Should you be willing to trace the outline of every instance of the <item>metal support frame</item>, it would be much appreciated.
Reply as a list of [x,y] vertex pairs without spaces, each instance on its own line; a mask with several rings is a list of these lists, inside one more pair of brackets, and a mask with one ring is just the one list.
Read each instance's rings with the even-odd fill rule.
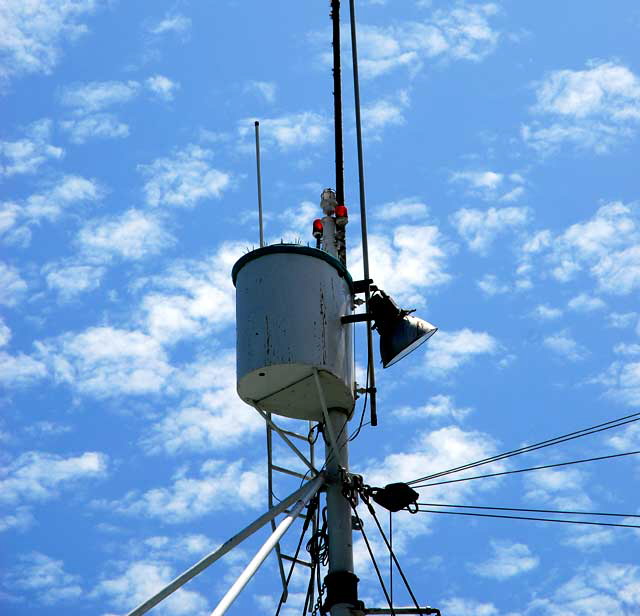
[[127,616],[141,616],[150,610],[155,606],[211,565],[286,509],[301,498],[306,498],[308,494],[312,497],[322,486],[325,480],[324,474],[320,474],[287,497],[276,506],[267,511],[226,542],[220,547],[203,558],[197,563],[181,574],[157,593],[139,606],[127,614]]
[[211,616],[222,616],[227,610],[253,576],[283,535],[284,535],[303,509],[315,495],[320,488],[323,482],[323,476],[312,480],[311,485],[307,484],[307,489],[304,494],[286,517],[258,551],[254,557],[246,567],[219,603],[215,609],[211,612]]
[[269,426],[277,433],[296,455],[309,469],[314,476],[319,474],[319,472],[307,458],[300,451],[285,434],[284,431],[273,422],[268,413],[261,409],[255,401],[251,401],[251,404]]

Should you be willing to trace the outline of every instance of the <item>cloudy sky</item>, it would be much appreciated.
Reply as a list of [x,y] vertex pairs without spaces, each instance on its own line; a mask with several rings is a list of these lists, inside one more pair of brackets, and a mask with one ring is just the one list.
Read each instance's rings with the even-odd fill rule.
[[[6,615],[123,614],[251,520],[266,508],[265,438],[262,420],[235,395],[234,291],[229,272],[236,259],[257,244],[253,119],[262,122],[264,197],[267,241],[309,241],[321,190],[333,184],[329,1],[155,0],[0,0],[0,229],[2,246],[0,266],[0,529],[3,538],[0,609]],[[372,275],[379,286],[441,328],[426,346],[379,375],[379,427],[365,426],[352,448],[353,467],[372,485],[411,479],[640,411],[640,210],[637,178],[640,155],[640,10],[637,3],[401,0],[360,0],[358,8]],[[639,535],[637,530],[424,514],[397,514],[393,541],[420,600],[451,616],[631,615],[640,613]],[[637,456],[421,489],[423,502],[639,514]],[[482,468],[488,473],[640,450],[640,423],[630,424]],[[193,581],[156,611],[161,615],[208,615],[264,535],[259,536]],[[352,89],[345,35],[345,124],[349,262],[354,278],[361,277]],[[279,592],[276,563],[270,559],[230,612],[271,615]],[[356,561],[362,596],[371,607],[385,605],[362,543],[356,542]],[[299,614],[306,580],[296,575],[286,615]],[[375,528],[365,517],[366,529],[385,564]],[[275,492],[282,498],[297,485],[279,480]],[[357,362],[363,366],[363,330],[359,329]],[[409,603],[395,580],[397,604]],[[276,450],[283,463],[293,464],[284,450]]]

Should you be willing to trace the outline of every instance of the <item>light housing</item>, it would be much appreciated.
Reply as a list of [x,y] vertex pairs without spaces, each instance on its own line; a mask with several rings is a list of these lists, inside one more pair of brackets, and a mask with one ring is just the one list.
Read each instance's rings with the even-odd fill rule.
[[321,219],[314,219],[312,227],[313,237],[317,239],[321,238],[323,235],[323,223]]
[[378,330],[380,337],[380,352],[382,363],[384,368],[391,366],[413,351],[432,336],[439,329],[427,321],[410,315],[411,311],[400,309],[391,297],[381,290],[376,290],[369,299],[369,309],[374,322],[374,328]]
[[346,206],[342,205],[338,205],[335,209],[336,225],[339,226],[345,226],[348,222],[348,211]]

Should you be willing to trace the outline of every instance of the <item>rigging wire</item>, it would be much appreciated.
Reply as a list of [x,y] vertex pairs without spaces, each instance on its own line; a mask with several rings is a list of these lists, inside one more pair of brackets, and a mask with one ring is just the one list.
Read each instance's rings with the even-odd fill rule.
[[469,512],[451,511],[442,511],[426,509],[418,509],[419,513],[426,513],[456,515],[491,518],[512,519],[538,521],[583,525],[611,527],[636,528],[640,528],[640,525],[621,524],[617,523],[603,522],[597,522],[573,520],[569,520],[553,518],[547,518],[523,516],[517,516],[494,514],[486,514]]
[[358,526],[363,538],[368,551],[379,581],[389,607],[390,611],[393,616],[396,614],[394,609],[379,568],[368,539],[364,529],[364,525],[359,515],[353,502],[349,499],[350,504],[357,522]]
[[429,503],[417,502],[417,506],[438,507],[443,507],[469,509],[484,510],[523,512],[544,513],[548,513],[560,515],[573,515],[596,516],[610,517],[633,518],[640,518],[640,515],[635,514],[613,513],[578,511],[562,510],[540,509],[532,509],[509,507],[485,506],[471,506],[452,504]]
[[394,562],[412,600],[417,610],[421,609],[420,608],[419,604],[402,569],[398,560],[390,544],[378,519],[374,509],[370,502],[366,502],[369,511],[377,527]]
[[465,470],[507,458],[571,440],[620,426],[640,420],[640,413],[636,413],[613,420],[546,440],[530,445],[459,466],[443,471],[415,479],[406,483],[411,485],[425,481],[429,481],[438,477]]
[[640,454],[640,450],[628,452],[572,461],[519,469],[462,478],[429,483],[417,485],[412,485],[415,489],[453,483],[461,482],[483,478],[487,478],[507,475],[532,471],[559,467],[577,464],[621,457]]

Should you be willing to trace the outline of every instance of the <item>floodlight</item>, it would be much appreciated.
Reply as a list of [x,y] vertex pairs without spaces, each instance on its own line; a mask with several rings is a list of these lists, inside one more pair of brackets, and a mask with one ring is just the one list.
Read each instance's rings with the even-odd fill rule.
[[351,323],[363,321],[374,321],[373,328],[377,330],[380,336],[380,351],[383,367],[387,368],[406,356],[427,340],[437,331],[437,327],[424,320],[410,315],[414,310],[401,309],[388,294],[374,286],[370,285],[373,292],[368,301],[369,312],[364,314],[355,314],[342,317],[342,323]]
[[369,308],[374,321],[374,328],[378,330],[380,337],[380,353],[384,369],[389,367],[410,353],[427,340],[437,331],[437,327],[426,321],[410,315],[411,311],[400,309],[391,297],[383,291],[377,289],[369,299]]

